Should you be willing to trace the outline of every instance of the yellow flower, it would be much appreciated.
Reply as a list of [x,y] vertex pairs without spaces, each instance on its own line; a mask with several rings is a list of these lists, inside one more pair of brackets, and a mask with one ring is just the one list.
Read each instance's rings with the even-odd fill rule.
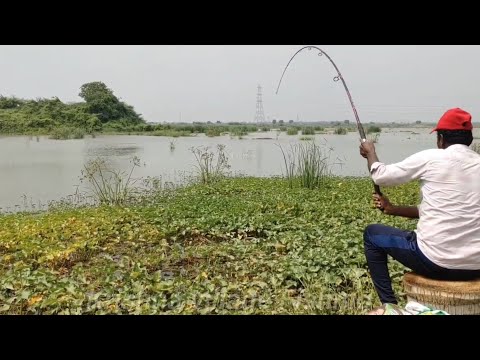
[[39,302],[43,299],[43,296],[42,295],[38,295],[33,297],[28,300],[28,306],[31,306]]

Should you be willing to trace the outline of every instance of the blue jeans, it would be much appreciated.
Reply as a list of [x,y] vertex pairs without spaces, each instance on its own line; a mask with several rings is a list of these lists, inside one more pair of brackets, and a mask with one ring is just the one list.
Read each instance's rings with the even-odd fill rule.
[[441,267],[435,264],[426,257],[420,250],[418,246],[415,232],[411,231],[404,231],[391,227],[377,224],[367,226],[364,232],[364,241],[365,253],[368,267],[375,287],[382,304],[388,303],[397,304],[397,300],[393,291],[388,269],[387,264],[387,255],[398,261],[419,275],[430,278],[440,280],[463,280],[465,281],[480,278],[480,270],[454,270]]

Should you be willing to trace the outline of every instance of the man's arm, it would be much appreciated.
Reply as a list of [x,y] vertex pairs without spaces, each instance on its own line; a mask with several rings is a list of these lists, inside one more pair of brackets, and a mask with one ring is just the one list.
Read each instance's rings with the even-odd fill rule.
[[367,159],[368,163],[368,169],[370,173],[371,171],[372,166],[375,162],[379,162],[378,155],[377,157],[375,147],[372,142],[366,141],[367,142],[363,142],[360,146],[360,155]]
[[412,219],[418,219],[419,215],[418,206],[396,206],[390,203],[389,199],[385,196],[381,196],[374,193],[373,196],[375,206],[380,209],[383,209],[383,213],[387,215],[398,216],[404,217]]
[[384,213],[388,215],[405,217],[408,218],[413,219],[417,219],[419,218],[419,214],[418,207],[414,206],[413,207],[399,206],[392,205],[392,206],[388,211],[384,208]]
[[360,149],[360,154],[368,160],[368,166],[372,179],[376,185],[385,186],[390,186],[401,185],[413,180],[422,179],[427,169],[427,165],[430,159],[434,155],[431,150],[426,150],[412,155],[401,162],[389,165],[384,164],[379,161],[376,153],[374,144],[371,141],[361,142]]
[[369,172],[371,172],[372,165],[377,162],[379,162],[378,156],[377,155],[374,148],[373,152],[371,152],[367,154],[368,168]]

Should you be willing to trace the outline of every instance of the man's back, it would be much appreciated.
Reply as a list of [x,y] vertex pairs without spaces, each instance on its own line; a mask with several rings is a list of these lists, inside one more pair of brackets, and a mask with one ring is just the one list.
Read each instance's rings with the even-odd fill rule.
[[419,152],[396,164],[386,165],[379,160],[372,142],[362,140],[359,154],[367,160],[373,181],[380,186],[391,186],[403,184],[415,180],[421,180],[422,200],[420,206],[396,206],[389,201],[387,197],[377,191],[373,196],[376,207],[383,210],[386,215],[399,216],[419,220],[416,231],[404,230],[380,224],[371,224],[366,227],[363,234],[365,254],[372,281],[382,304],[398,303],[393,289],[388,267],[388,256],[392,257],[417,274],[439,280],[450,280],[467,281],[480,278],[480,180],[480,155],[468,148],[473,142],[473,127],[471,114],[460,108],[454,108],[445,112],[431,133],[436,132],[436,144],[438,149]]
[[422,201],[419,207],[419,221],[417,227],[417,238],[420,249],[429,259],[440,266],[450,269],[480,269],[480,156],[465,145],[456,144],[444,149],[435,149],[423,151],[412,156],[397,164],[387,165],[376,163],[372,166],[372,179],[379,185],[385,186],[398,185],[416,179],[421,180]]

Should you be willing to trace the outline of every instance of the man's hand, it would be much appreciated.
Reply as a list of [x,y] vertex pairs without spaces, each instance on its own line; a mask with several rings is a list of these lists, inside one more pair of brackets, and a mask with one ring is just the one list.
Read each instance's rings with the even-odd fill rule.
[[412,219],[419,219],[419,212],[418,207],[414,206],[398,206],[391,204],[389,200],[386,196],[380,195],[373,193],[373,200],[375,207],[381,210],[383,209],[383,213],[387,215],[398,216],[404,217]]
[[385,196],[378,195],[377,193],[373,193],[373,201],[376,208],[382,210],[384,214],[388,214],[386,215],[392,214],[392,210],[394,207],[390,202],[388,198]]
[[366,140],[368,141],[362,142],[361,141],[360,148],[360,155],[365,158],[367,158],[369,154],[375,154],[376,150],[373,142]]
[[368,166],[368,170],[371,171],[371,168],[374,163],[379,161],[375,151],[375,147],[373,143],[373,142],[366,140],[367,141],[362,141],[360,147],[360,155],[367,159]]

